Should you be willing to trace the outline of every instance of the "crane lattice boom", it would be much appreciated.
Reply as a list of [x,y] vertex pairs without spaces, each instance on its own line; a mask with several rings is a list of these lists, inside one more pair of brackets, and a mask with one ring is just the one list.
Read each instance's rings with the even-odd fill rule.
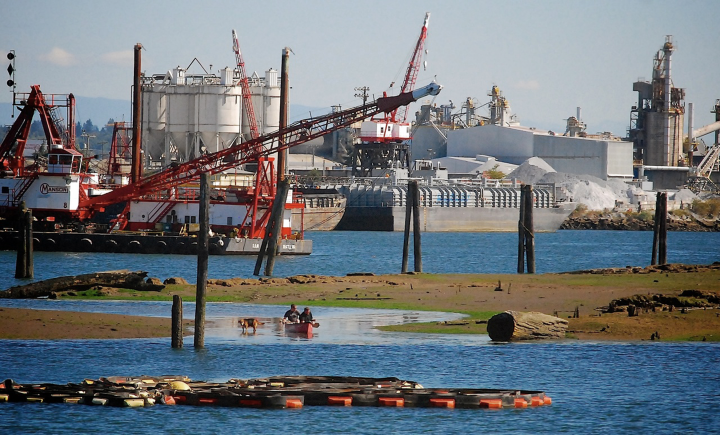
[[[401,89],[401,93],[412,91],[415,86],[422,59],[429,21],[430,13],[427,11],[421,32],[417,41],[415,49],[408,65]],[[390,118],[393,122],[397,121],[402,123],[406,122],[407,116],[407,106],[403,106],[393,111]]]
[[90,198],[80,203],[80,208],[95,209],[112,204],[139,198],[149,194],[170,189],[198,178],[203,173],[216,174],[235,167],[303,143],[363,120],[380,113],[388,113],[401,106],[406,105],[428,95],[437,95],[443,87],[433,82],[423,88],[395,96],[380,98],[374,102],[346,110],[296,122],[285,128],[233,146],[172,167],[101,196]]
[[244,61],[241,53],[238,39],[235,30],[232,30],[233,44],[233,48],[236,58],[237,68],[240,74],[240,78],[239,83],[241,87],[243,106],[249,124],[251,139],[256,139],[260,136],[252,102],[248,78],[246,74]]

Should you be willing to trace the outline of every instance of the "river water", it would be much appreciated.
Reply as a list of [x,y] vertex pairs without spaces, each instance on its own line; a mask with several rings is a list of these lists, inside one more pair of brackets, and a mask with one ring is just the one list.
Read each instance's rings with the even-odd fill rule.
[[[373,329],[373,325],[455,318],[444,313],[326,308],[313,310],[322,323],[311,340],[284,336],[273,321],[286,307],[239,304],[209,304],[205,350],[193,350],[191,336],[183,349],[170,349],[169,338],[122,340],[0,340],[0,379],[11,378],[18,382],[77,382],[87,377],[180,374],[199,380],[217,381],[275,375],[395,376],[420,382],[427,387],[510,388],[546,391],[553,399],[552,406],[520,410],[475,410],[306,407],[300,410],[263,410],[232,408],[156,407],[136,409],[104,408],[58,404],[0,404],[2,431],[56,433],[208,433],[245,432],[260,433],[297,432],[330,433],[463,433],[472,432],[710,433],[720,431],[720,344],[644,342],[621,343],[562,341],[532,343],[492,344],[486,336],[384,333]],[[315,252],[308,257],[280,258],[276,266],[276,277],[305,273],[337,275],[358,271],[395,274],[400,268],[402,233],[311,233]],[[538,273],[601,267],[645,266],[649,263],[652,233],[634,232],[564,231],[537,235]],[[423,234],[423,263],[426,273],[513,273],[516,237],[508,234]],[[35,266],[36,278],[113,269],[145,270],[158,277],[182,276],[194,282],[196,263],[195,257],[36,253]],[[171,305],[164,302],[28,301],[2,301],[1,306],[9,306],[167,316]],[[669,233],[669,262],[708,264],[720,260],[720,236],[716,233]],[[211,257],[209,277],[251,277],[254,258]],[[236,317],[256,316],[266,321],[256,334],[243,335],[235,325]],[[0,272],[6,287],[13,285],[14,253],[0,251]],[[193,304],[186,304],[185,313],[192,317]]]

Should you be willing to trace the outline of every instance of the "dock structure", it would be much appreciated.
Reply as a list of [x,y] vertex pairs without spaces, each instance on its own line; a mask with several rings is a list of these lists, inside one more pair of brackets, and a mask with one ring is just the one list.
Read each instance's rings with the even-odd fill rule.
[[377,378],[323,376],[282,376],[244,380],[232,379],[224,383],[211,383],[191,380],[183,376],[168,376],[156,377],[142,376],[138,377],[111,377],[94,380],[86,379],[79,383],[57,384],[18,384],[9,379],[0,385],[0,402],[68,403],[101,406],[132,407],[145,407],[157,404],[172,405],[237,407],[286,409],[307,406],[346,406],[496,409],[538,407],[552,404],[551,398],[541,391],[457,388],[425,388],[416,382],[403,380],[394,377]]

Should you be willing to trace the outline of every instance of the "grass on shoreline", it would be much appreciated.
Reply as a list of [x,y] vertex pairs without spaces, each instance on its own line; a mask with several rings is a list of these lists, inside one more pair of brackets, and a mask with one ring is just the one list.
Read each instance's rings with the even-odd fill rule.
[[[535,311],[566,317],[577,308],[581,314],[580,319],[569,319],[572,337],[595,339],[648,339],[656,330],[664,340],[702,340],[715,341],[720,339],[720,320],[713,310],[687,316],[644,315],[636,318],[603,315],[598,317],[597,307],[606,306],[613,299],[640,294],[665,294],[676,295],[689,288],[715,292],[720,286],[720,269],[693,272],[670,273],[585,273],[522,275],[498,274],[487,275],[475,274],[421,274],[337,277],[310,276],[291,282],[287,279],[245,280],[241,279],[217,280],[207,287],[207,302],[231,302],[278,305],[293,303],[315,307],[338,307],[440,311],[466,314],[467,325],[426,323],[385,326],[379,329],[409,332],[438,333],[486,333],[486,325],[475,321],[489,319],[492,315],[506,310]],[[75,292],[75,296],[61,296],[68,299],[170,301],[174,295],[180,295],[186,303],[195,301],[196,285],[169,285],[160,292],[144,292],[120,289],[104,289]],[[686,321],[697,316],[700,320]]]

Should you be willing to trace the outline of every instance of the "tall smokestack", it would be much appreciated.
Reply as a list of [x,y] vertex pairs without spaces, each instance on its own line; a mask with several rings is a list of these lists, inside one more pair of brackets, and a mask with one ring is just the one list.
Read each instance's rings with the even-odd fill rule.
[[140,81],[141,75],[141,54],[142,44],[136,43],[134,51],[134,67],[133,102],[133,137],[132,152],[131,175],[131,182],[134,183],[138,182],[142,176],[141,138],[141,85]]

